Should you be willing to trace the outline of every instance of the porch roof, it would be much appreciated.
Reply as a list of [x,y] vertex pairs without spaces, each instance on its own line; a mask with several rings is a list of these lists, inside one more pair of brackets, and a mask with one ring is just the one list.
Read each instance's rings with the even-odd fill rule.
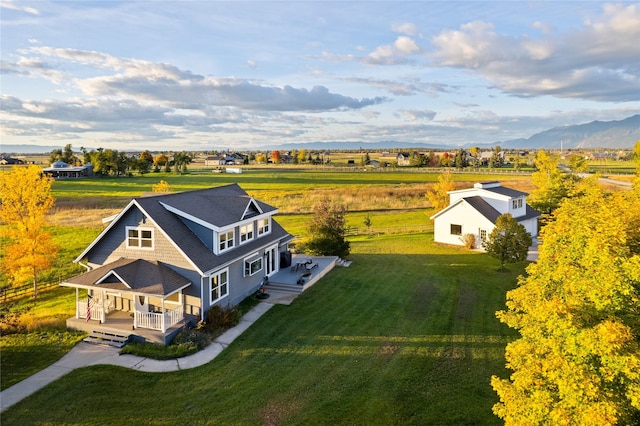
[[118,291],[162,297],[166,297],[179,291],[192,284],[189,280],[161,262],[138,259],[130,259],[122,258],[116,261],[68,279],[61,283],[62,286]]

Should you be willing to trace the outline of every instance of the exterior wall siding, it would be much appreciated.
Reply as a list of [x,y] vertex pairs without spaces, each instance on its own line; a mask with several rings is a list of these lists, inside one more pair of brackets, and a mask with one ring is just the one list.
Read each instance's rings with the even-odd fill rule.
[[[462,235],[469,233],[476,236],[476,245],[479,246],[480,242],[479,229],[487,230],[487,235],[493,230],[494,224],[479,214],[469,205],[465,203],[461,203],[456,207],[434,219],[434,241],[442,243],[462,246],[464,244],[461,240]],[[462,230],[461,235],[451,235],[451,224],[462,225]]]
[[[191,281],[192,285],[183,290],[185,297],[185,313],[195,313],[199,314],[201,306],[200,301],[200,275],[186,259],[164,235],[164,234],[149,221],[143,222],[144,214],[134,206],[121,219],[93,248],[89,253],[88,264],[93,267],[104,265],[122,258],[143,259],[162,262]],[[153,229],[154,246],[153,250],[126,248],[126,226],[149,228]]]

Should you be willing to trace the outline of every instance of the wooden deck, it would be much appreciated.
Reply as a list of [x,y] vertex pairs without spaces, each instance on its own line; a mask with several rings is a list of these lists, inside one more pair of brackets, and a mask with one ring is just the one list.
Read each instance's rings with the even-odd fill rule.
[[[269,284],[266,289],[277,289],[283,291],[290,291],[296,293],[302,292],[316,283],[335,267],[338,258],[334,256],[322,256],[294,255],[291,266],[282,268],[275,274],[269,278]],[[303,265],[307,261],[311,261],[311,265]]]

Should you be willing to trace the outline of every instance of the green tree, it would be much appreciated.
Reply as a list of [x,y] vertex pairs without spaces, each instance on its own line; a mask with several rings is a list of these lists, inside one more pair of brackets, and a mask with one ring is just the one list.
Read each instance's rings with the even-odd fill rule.
[[310,236],[306,244],[306,248],[311,254],[325,256],[338,256],[345,259],[350,253],[350,243],[345,239],[346,227],[346,206],[340,204],[334,203],[327,199],[323,199],[314,206],[314,215],[309,226],[309,230]]
[[2,237],[7,239],[8,243],[3,246],[3,254],[1,268],[7,275],[12,277],[13,285],[22,285],[28,278],[33,282],[34,300],[38,296],[38,276],[40,272],[51,267],[59,249],[55,244],[50,233],[45,230],[45,216],[55,202],[50,192],[54,180],[42,174],[40,167],[32,165],[25,168],[16,167],[5,173],[0,173],[0,221],[6,225],[2,227]]
[[369,214],[368,212],[363,221],[364,224],[367,229],[367,233],[370,234],[370,228],[372,224],[370,213]]
[[469,151],[472,157],[472,167],[476,170],[480,168],[481,164],[481,151],[479,147],[471,147]]
[[505,271],[505,263],[512,263],[526,260],[528,252],[528,248],[532,245],[532,238],[524,226],[518,223],[510,214],[506,213],[498,217],[494,228],[482,244],[483,247],[489,255],[500,260],[500,271]]
[[178,152],[174,154],[173,159],[174,174],[183,174],[187,172],[187,166],[191,163],[192,159],[190,155],[183,151],[182,152]]
[[452,179],[452,173],[447,169],[438,176],[438,183],[434,184],[431,189],[427,191],[426,195],[430,202],[432,207],[436,212],[448,207],[450,198],[448,192],[456,189]]
[[503,158],[501,154],[501,149],[498,145],[493,150],[493,151],[488,164],[489,168],[498,168],[502,167],[503,163]]
[[640,249],[640,191],[606,194],[594,185],[586,194],[566,201],[554,213],[555,218],[540,232],[543,243],[540,247],[538,261],[527,266],[527,277],[519,277],[519,287],[507,293],[507,310],[497,312],[498,318],[512,328],[517,329],[521,337],[507,345],[505,355],[508,368],[513,371],[509,379],[492,378],[491,384],[501,400],[492,409],[508,425],[585,425],[640,424]]

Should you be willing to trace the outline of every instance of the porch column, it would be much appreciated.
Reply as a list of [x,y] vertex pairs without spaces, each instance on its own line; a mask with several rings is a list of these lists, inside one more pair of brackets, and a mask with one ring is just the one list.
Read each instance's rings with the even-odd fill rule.
[[76,301],[75,305],[76,309],[76,319],[79,319],[79,289],[80,288],[76,287]]
[[165,301],[164,296],[162,299],[161,305],[162,305],[161,309],[162,315],[162,332],[165,333],[166,331],[166,323],[165,318],[166,320],[166,315],[164,303]]
[[105,311],[105,301],[104,303],[105,297],[105,292],[106,291],[102,290],[101,299],[101,323],[105,323],[105,316],[106,318]]
[[133,293],[133,300],[132,300],[134,315],[134,319],[133,328],[136,329],[137,329],[137,314],[138,312],[136,308],[136,300],[137,294]]

